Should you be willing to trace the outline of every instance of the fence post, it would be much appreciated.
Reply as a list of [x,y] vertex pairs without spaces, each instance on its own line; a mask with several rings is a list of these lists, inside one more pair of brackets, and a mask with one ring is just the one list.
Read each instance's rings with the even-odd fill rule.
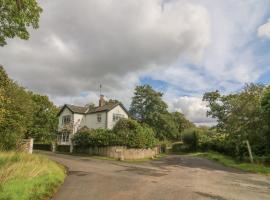
[[248,151],[249,153],[250,162],[253,163],[254,163],[252,152],[250,145],[248,140],[244,141],[246,142]]

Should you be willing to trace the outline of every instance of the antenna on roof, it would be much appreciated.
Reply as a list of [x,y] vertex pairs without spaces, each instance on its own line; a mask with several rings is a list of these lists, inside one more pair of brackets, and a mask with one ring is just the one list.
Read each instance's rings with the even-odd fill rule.
[[101,94],[102,84],[101,86],[101,83],[99,87],[100,92],[100,96]]

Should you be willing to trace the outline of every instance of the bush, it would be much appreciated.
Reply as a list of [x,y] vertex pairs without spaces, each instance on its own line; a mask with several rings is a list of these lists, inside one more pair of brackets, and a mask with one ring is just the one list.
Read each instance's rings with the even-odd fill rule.
[[192,151],[197,150],[198,144],[198,131],[195,129],[187,129],[182,132],[182,139],[184,144]]
[[183,142],[180,142],[172,144],[172,152],[189,152],[190,151],[190,147],[188,145],[181,143]]
[[94,129],[77,133],[72,139],[75,145],[79,146],[83,148],[93,147],[108,146],[117,146],[117,145],[130,147],[131,148],[151,148],[157,145],[157,139],[155,138],[153,130],[149,127],[140,125],[139,123],[133,120],[129,119],[120,119],[116,124],[112,131],[105,129]]
[[[214,151],[227,155],[234,156],[235,154],[235,145],[232,144],[229,140],[227,135],[214,132],[200,132],[199,137],[199,143],[198,145],[200,150],[205,151]],[[240,149],[242,152],[242,147]]]
[[91,130],[79,132],[80,133],[75,134],[71,141],[73,141],[75,145],[77,145],[81,147],[87,148],[91,146],[106,146],[110,145],[111,142],[115,142],[115,141],[110,130],[104,129],[91,129]]
[[64,152],[69,153],[70,151],[70,146],[68,145],[57,145],[56,150],[60,152]]
[[40,150],[51,151],[52,147],[52,145],[50,144],[33,144],[33,149],[38,150]]
[[118,121],[113,129],[113,131],[116,136],[122,144],[122,145],[126,145],[127,147],[134,148],[152,148],[156,146],[158,141],[155,137],[154,131],[148,126],[146,125],[141,125],[137,122],[135,120],[129,119],[122,119]]

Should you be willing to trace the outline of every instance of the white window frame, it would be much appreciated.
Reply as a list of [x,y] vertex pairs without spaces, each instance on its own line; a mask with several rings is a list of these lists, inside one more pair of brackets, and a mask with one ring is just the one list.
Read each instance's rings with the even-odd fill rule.
[[119,120],[123,118],[125,118],[123,114],[113,113],[113,122],[117,122]]
[[62,124],[70,124],[71,122],[71,115],[66,115],[62,117]]
[[101,114],[97,114],[97,122],[102,122],[102,115]]
[[63,132],[57,136],[57,141],[60,143],[68,143],[70,140],[70,134],[67,132]]

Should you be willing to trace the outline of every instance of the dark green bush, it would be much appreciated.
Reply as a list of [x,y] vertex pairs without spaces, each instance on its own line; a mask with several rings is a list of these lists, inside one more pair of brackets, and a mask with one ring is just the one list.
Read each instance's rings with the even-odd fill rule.
[[198,131],[195,129],[187,129],[182,132],[182,137],[183,143],[187,146],[188,146],[191,151],[197,150],[198,144]]
[[68,145],[57,145],[56,150],[60,152],[70,152],[70,146]]
[[33,148],[34,150],[38,150],[51,151],[52,147],[52,145],[50,144],[33,144]]
[[190,147],[188,145],[181,143],[183,142],[180,142],[172,144],[172,152],[178,153],[181,152],[189,152],[190,151]]
[[118,121],[113,129],[113,131],[116,136],[123,146],[124,145],[125,145],[131,148],[152,148],[157,145],[158,140],[155,137],[155,135],[153,131],[149,126],[140,124],[134,120],[130,119],[122,119]]
[[[225,134],[222,134],[214,132],[205,132],[201,131],[198,136],[199,136],[199,142],[198,146],[201,151],[215,151],[226,155],[233,156],[237,153],[235,153],[236,150],[235,145],[232,144],[228,138],[229,137]],[[239,149],[241,151],[243,151],[242,145]]]
[[82,132],[77,133],[72,139],[75,145],[88,148],[86,147],[115,146],[119,145],[122,146],[126,146],[132,148],[151,148],[157,145],[157,139],[155,138],[153,130],[149,127],[140,125],[139,123],[133,120],[129,119],[120,119],[116,124],[112,131],[105,129],[94,129]]
[[113,137],[111,131],[106,129],[101,129],[93,129],[85,131],[80,132],[74,135],[74,136],[72,139],[72,140],[74,144],[82,147],[99,146],[106,146],[110,145],[111,139]]

